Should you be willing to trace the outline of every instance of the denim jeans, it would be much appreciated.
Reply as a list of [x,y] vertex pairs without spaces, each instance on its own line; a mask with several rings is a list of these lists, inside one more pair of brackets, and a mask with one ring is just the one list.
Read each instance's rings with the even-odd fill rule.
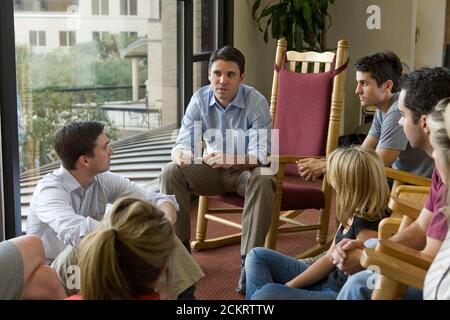
[[[353,275],[349,276],[345,284],[337,297],[337,300],[370,300],[373,289],[375,287],[378,274],[367,270],[363,270]],[[409,287],[406,292],[403,298],[405,300],[422,300],[422,290],[420,290],[415,288]]]
[[327,285],[326,279],[310,286],[301,289],[285,286],[284,284],[306,270],[310,266],[303,262],[269,249],[261,248],[253,248],[246,257],[245,268],[247,278],[246,293],[246,298],[253,300],[332,300],[336,299],[338,293],[329,288]]

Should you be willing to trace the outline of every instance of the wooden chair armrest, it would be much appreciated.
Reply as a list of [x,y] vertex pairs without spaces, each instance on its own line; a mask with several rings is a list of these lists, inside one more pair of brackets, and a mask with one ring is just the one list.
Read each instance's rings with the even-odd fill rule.
[[423,269],[391,256],[388,254],[373,249],[365,248],[361,256],[360,262],[362,266],[378,272],[382,275],[391,279],[419,289],[423,289],[425,277],[427,271]]
[[405,215],[414,220],[416,220],[420,214],[423,208],[421,205],[415,204],[408,200],[402,199],[396,196],[391,195],[391,199],[393,202],[393,206],[392,204],[391,210],[396,212],[397,213]]
[[389,240],[380,240],[376,248],[377,251],[382,252],[388,255],[396,258],[400,260],[418,267],[427,271],[431,265],[433,261],[433,257],[399,243]]
[[426,186],[405,185],[404,185],[399,185],[393,193],[394,196],[398,196],[403,193],[418,194],[423,194],[428,195],[430,191],[430,187]]
[[391,168],[385,168],[386,177],[396,180],[409,184],[410,184],[418,186],[425,186],[427,187],[431,186],[431,179],[429,178],[424,177],[412,174],[408,172]]
[[397,233],[401,223],[402,219],[403,218],[399,218],[389,217],[388,218],[384,218],[380,223],[378,229],[378,238],[381,239],[389,239],[393,234]]

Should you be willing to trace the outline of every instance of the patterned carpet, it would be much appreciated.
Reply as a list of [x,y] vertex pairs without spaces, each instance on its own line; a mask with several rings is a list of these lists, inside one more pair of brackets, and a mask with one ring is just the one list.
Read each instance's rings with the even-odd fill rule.
[[[199,251],[193,251],[192,254],[199,264],[206,275],[198,284],[196,292],[196,298],[200,300],[241,300],[245,298],[244,296],[235,292],[235,289],[239,275],[240,256],[239,252],[240,244],[233,245],[214,249]],[[277,251],[281,252],[290,256],[294,256],[312,247],[315,243],[316,231],[307,231],[302,233],[284,234],[279,236],[277,244]],[[220,236],[232,233],[237,233],[236,229],[222,225],[209,221],[207,237]],[[318,216],[318,211],[312,210],[307,210],[301,215],[300,220],[310,223],[317,221]],[[195,238],[195,228],[197,220],[197,205],[192,207],[191,224],[191,239]],[[337,225],[333,214],[330,223],[330,233],[334,234]],[[235,221],[239,221],[239,216],[235,215]],[[331,211],[334,212],[334,205]]]

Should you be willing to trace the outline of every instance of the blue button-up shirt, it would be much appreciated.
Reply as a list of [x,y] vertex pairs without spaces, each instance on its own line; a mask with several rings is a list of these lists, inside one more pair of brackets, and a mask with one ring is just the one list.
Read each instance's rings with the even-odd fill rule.
[[268,164],[267,156],[270,150],[270,131],[272,122],[267,101],[264,96],[255,89],[242,83],[235,97],[231,103],[224,108],[217,101],[210,86],[202,87],[193,95],[185,113],[177,139],[172,151],[179,149],[191,150],[196,157],[201,157],[201,137],[206,142],[206,152],[223,152],[227,154],[242,155],[252,155],[263,164]]

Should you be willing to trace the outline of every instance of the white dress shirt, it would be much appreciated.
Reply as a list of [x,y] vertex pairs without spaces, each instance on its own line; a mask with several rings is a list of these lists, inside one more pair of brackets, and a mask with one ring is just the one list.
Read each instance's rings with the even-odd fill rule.
[[167,201],[173,204],[178,212],[179,208],[175,197],[149,191],[121,176],[108,171],[97,175],[89,186],[85,188],[64,168],[60,167],[59,169],[43,177],[37,185],[30,203],[30,209],[27,221],[27,234],[33,234],[39,236],[43,241],[47,260],[52,260],[69,245],[77,246],[82,237],[93,231],[100,225],[108,203],[112,203],[117,199],[124,196],[133,196],[144,199],[159,207],[161,203]]

